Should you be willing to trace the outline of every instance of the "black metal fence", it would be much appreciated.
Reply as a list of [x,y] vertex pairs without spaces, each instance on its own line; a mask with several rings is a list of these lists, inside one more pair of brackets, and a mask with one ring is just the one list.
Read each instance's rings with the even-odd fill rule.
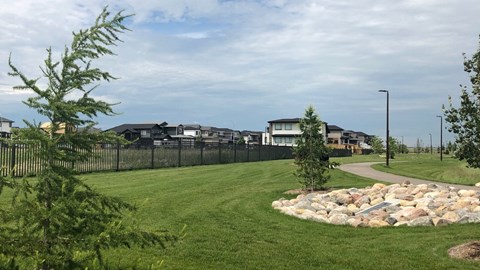
[[[221,164],[243,162],[250,162],[293,158],[292,148],[284,146],[256,145],[226,145],[222,144],[212,145],[198,144],[192,147],[183,147],[181,145],[170,147],[134,148],[120,145],[98,146],[93,149],[95,156],[87,161],[69,164],[79,173],[106,171],[116,171],[138,169],[176,167],[200,165]],[[1,174],[6,175],[11,174],[15,176],[33,175],[37,173],[41,170],[41,162],[34,153],[39,150],[39,146],[18,144],[9,145],[0,143],[0,158]]]

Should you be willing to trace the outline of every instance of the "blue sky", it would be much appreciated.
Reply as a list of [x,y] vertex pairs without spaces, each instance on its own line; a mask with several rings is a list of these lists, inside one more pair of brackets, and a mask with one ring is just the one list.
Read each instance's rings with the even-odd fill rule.
[[[395,1],[361,0],[354,1],[340,0],[264,0],[228,1],[206,0],[165,0],[147,1],[119,0],[112,3],[100,0],[54,0],[44,1],[22,0],[0,0],[0,66],[0,116],[11,119],[21,126],[23,119],[45,120],[21,103],[31,93],[11,90],[19,81],[7,76],[9,52],[15,65],[31,77],[41,76],[39,68],[46,55],[45,49],[51,45],[58,60],[64,45],[70,43],[72,31],[88,27],[103,7],[108,4],[115,11],[122,9],[135,15],[127,24],[133,30],[121,36],[124,42],[114,49],[118,56],[103,59],[97,64],[121,79],[110,83],[102,83],[94,93],[95,97],[111,102],[121,102],[115,108],[119,116],[98,118],[99,126],[104,129],[123,123],[168,122],[172,124],[193,123],[238,129],[263,130],[270,119],[301,117],[307,105],[314,105],[322,120],[341,127],[384,137],[385,131],[385,94],[377,93],[377,89],[388,89],[390,93],[390,134],[413,146],[418,137],[428,146],[430,132],[436,145],[439,140],[439,119],[434,116],[442,114],[442,104],[447,104],[449,94],[457,101],[461,84],[469,84],[463,68],[463,52],[470,56],[479,46],[480,5],[477,0],[401,0]],[[446,134],[447,140],[454,138]]]

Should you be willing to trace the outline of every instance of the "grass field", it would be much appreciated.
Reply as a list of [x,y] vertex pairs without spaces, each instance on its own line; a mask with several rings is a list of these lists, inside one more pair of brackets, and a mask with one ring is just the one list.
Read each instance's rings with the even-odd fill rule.
[[[480,226],[469,224],[444,227],[412,228],[355,228],[347,226],[338,226],[307,221],[284,215],[270,207],[273,200],[286,196],[282,192],[300,187],[292,175],[294,168],[291,160],[189,167],[155,170],[145,170],[111,173],[97,173],[83,176],[89,184],[106,193],[118,196],[139,206],[136,216],[143,227],[153,230],[164,228],[177,232],[186,224],[186,237],[173,247],[166,249],[124,249],[107,251],[106,256],[112,269],[146,269],[163,261],[162,269],[479,269],[480,262],[470,262],[451,259],[447,255],[448,248],[457,244],[480,238]],[[337,188],[362,187],[375,183],[334,169],[329,186]],[[5,197],[1,203],[6,203]]]
[[420,155],[410,154],[399,158],[399,162],[392,161],[389,167],[384,166],[384,164],[378,164],[371,166],[375,169],[386,172],[405,176],[454,184],[473,185],[476,183],[480,182],[480,169],[476,169],[468,168],[466,162],[460,161],[457,160],[448,156],[444,157],[442,162],[437,155],[421,154]]

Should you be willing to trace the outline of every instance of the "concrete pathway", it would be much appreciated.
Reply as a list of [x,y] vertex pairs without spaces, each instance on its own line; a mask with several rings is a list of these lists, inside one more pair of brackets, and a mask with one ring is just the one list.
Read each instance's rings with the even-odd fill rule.
[[382,163],[384,162],[367,162],[365,163],[361,163],[343,164],[338,167],[340,170],[357,175],[369,178],[386,182],[397,183],[401,183],[405,181],[410,181],[411,184],[426,184],[433,183],[439,185],[450,186],[455,187],[459,189],[471,189],[480,191],[480,187],[452,184],[431,181],[396,175],[379,171],[370,167],[374,164]]

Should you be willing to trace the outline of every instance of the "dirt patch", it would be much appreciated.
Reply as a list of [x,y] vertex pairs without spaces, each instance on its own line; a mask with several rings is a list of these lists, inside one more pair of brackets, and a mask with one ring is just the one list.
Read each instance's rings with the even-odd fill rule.
[[286,191],[285,190],[284,194],[293,195],[305,194],[304,195],[311,193],[313,193],[324,194],[332,191],[335,189],[318,190],[311,192],[310,190],[298,189],[294,189]]
[[475,260],[480,260],[480,241],[475,241],[463,244],[453,247],[448,250],[448,253],[451,257],[460,259]]

